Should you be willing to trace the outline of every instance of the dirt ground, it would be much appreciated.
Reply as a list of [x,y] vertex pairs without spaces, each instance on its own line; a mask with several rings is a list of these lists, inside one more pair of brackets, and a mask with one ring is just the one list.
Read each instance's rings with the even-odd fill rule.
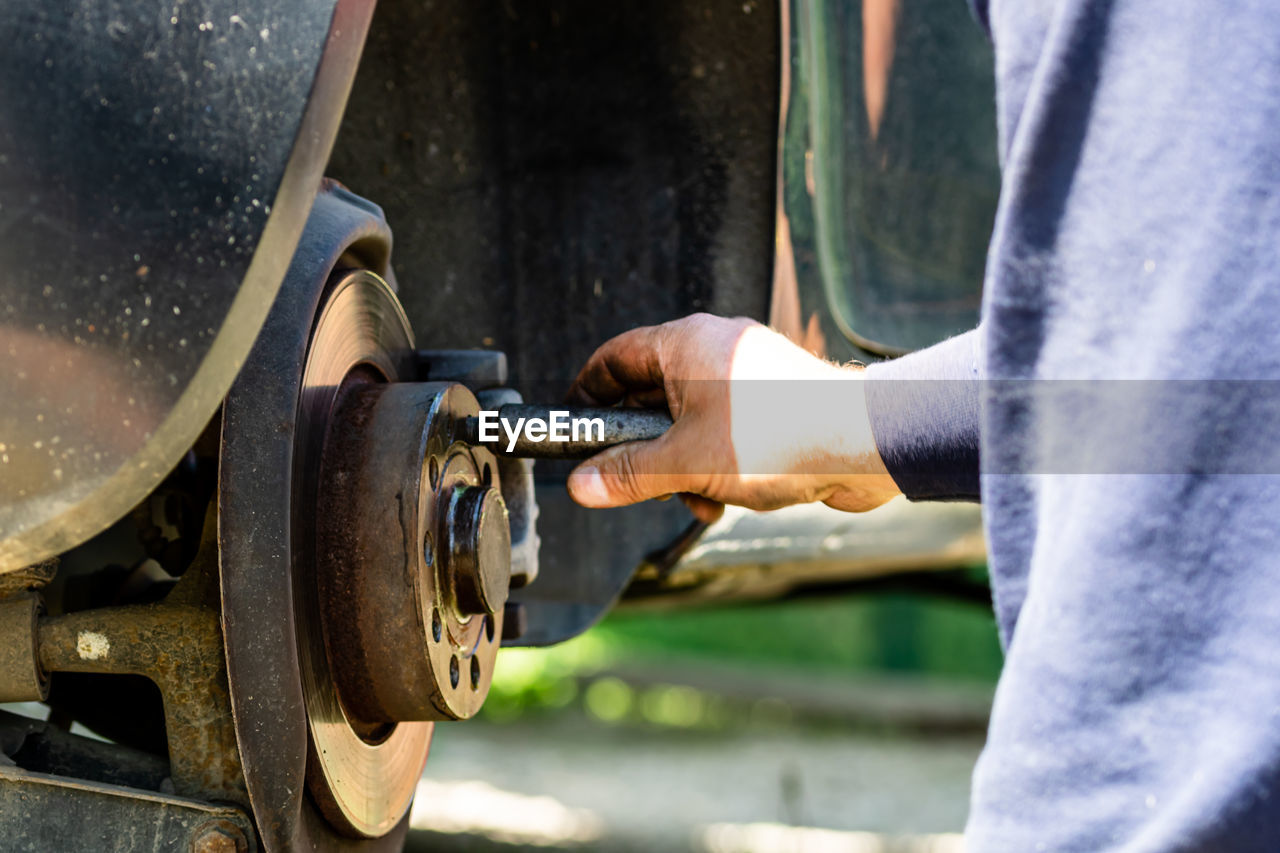
[[505,724],[440,724],[412,817],[411,851],[558,849],[613,851],[702,851],[712,853],[839,851],[877,853],[958,851],[967,808],[970,774],[982,744],[981,732],[938,735],[879,733],[831,724],[816,726],[801,723],[745,724],[714,731],[600,723],[583,713],[566,711]]

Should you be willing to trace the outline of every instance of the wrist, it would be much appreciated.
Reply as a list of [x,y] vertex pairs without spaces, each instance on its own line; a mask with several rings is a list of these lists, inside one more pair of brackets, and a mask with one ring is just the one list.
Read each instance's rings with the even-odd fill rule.
[[833,456],[826,467],[830,474],[830,482],[824,484],[828,493],[821,499],[827,504],[844,509],[865,509],[878,505],[902,493],[889,473],[878,450],[867,402],[865,368],[858,366],[838,366],[825,364],[826,374],[823,410],[819,418],[821,433],[814,439]]
[[866,509],[881,504],[899,493],[876,447],[866,401],[862,367],[840,367],[816,357],[762,326],[746,331],[734,359],[729,404],[731,436],[739,475],[774,480],[776,490],[789,496],[786,502],[823,501],[843,509]]

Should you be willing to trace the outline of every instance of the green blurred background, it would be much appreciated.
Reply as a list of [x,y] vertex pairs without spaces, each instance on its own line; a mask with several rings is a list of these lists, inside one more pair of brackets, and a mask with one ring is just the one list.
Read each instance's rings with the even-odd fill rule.
[[[580,638],[550,649],[507,649],[500,654],[491,693],[483,712],[485,719],[500,723],[528,714],[575,706],[600,719],[614,720],[630,716],[660,725],[681,719],[692,724],[714,722],[715,695],[704,696],[704,713],[663,714],[659,700],[644,702],[645,684],[657,681],[664,667],[682,676],[676,681],[697,681],[695,673],[739,672],[746,668],[762,676],[774,673],[787,685],[808,677],[816,683],[886,681],[993,685],[1003,661],[990,608],[968,602],[895,591],[683,610],[617,610]],[[627,692],[626,672],[645,671],[644,683]]]

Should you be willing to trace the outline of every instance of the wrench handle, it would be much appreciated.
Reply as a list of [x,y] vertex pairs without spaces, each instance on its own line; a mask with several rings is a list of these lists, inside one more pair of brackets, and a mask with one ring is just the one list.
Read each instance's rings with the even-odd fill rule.
[[[579,407],[563,405],[520,404],[502,405],[497,412],[497,418],[468,418],[465,427],[467,440],[502,456],[550,459],[575,459],[586,458],[606,448],[630,441],[652,440],[663,435],[672,424],[671,416],[663,410],[614,407]],[[563,440],[550,438],[553,433],[568,436]],[[539,423],[545,428],[529,430],[529,425]],[[482,437],[481,426],[487,426]]]

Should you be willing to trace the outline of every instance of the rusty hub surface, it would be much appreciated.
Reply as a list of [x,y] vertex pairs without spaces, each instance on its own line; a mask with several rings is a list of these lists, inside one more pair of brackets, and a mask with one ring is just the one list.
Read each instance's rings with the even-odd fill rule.
[[[431,382],[364,386],[349,391],[330,431],[320,480],[318,568],[326,643],[345,709],[363,723],[465,719],[477,712],[486,695],[501,632],[501,613],[510,579],[510,538],[493,455],[455,440],[459,423],[479,410],[474,396],[460,385]],[[365,737],[380,736],[382,729],[371,727]]]

